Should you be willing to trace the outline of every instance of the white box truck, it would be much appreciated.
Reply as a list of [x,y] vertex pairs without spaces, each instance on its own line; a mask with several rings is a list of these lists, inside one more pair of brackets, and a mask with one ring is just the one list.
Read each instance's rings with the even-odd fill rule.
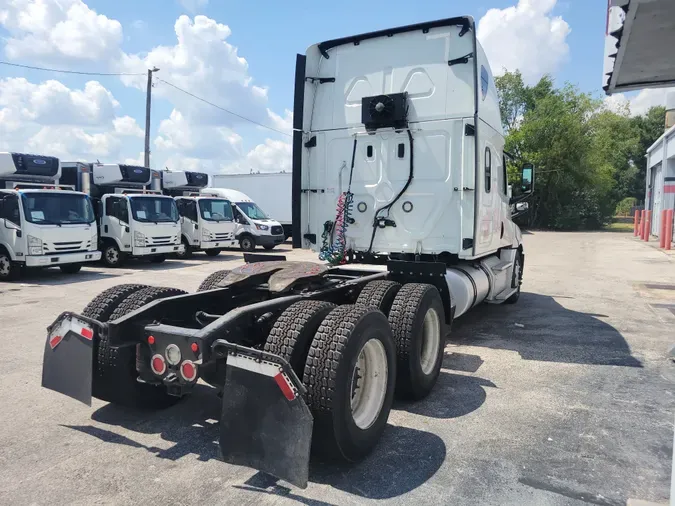
[[[127,315],[107,322],[100,309],[82,314],[62,313],[47,330],[42,385],[90,404],[92,396],[121,405],[167,406],[193,391],[199,378],[217,387],[221,399],[220,446],[225,462],[251,467],[305,488],[308,483],[310,453],[355,463],[371,452],[385,432],[394,397],[419,401],[431,393],[441,373],[447,334],[453,321],[483,302],[498,304],[519,302],[525,255],[520,230],[512,221],[511,206],[534,190],[534,166],[525,163],[521,170],[521,196],[509,198],[503,154],[504,143],[497,92],[486,56],[477,39],[473,18],[456,17],[346,37],[314,44],[296,58],[293,145],[293,195],[294,241],[318,253],[325,262],[257,261],[208,276],[194,295],[171,288],[118,286],[100,294],[90,306]],[[105,374],[91,376],[92,365],[103,359],[81,335],[82,328],[96,340],[129,352],[105,363]],[[72,339],[64,345],[59,344],[67,331]]]
[[204,251],[207,256],[216,256],[225,248],[236,247],[238,243],[235,237],[235,231],[236,225],[234,221],[232,206],[229,200],[219,197],[199,195],[199,191],[208,185],[209,179],[208,174],[204,173],[188,171],[163,171],[162,176],[162,187],[164,194],[174,197],[180,215],[183,250],[176,255],[180,258],[189,258],[194,251]]
[[0,282],[18,279],[24,267],[59,267],[65,273],[77,273],[83,264],[98,261],[102,257],[97,247],[97,226],[90,196],[74,191],[74,186],[58,185],[62,167],[58,158],[37,155],[2,152],[0,156]]
[[109,267],[120,267],[129,257],[146,258],[154,263],[161,263],[171,254],[180,253],[183,249],[178,211],[174,199],[161,194],[160,173],[149,168],[120,164],[112,164],[69,162],[63,164],[64,179],[91,195],[96,207],[100,228],[99,246],[104,264]]
[[211,186],[217,188],[226,188],[238,191],[245,194],[261,208],[267,216],[281,224],[287,239],[292,233],[292,172],[279,172],[274,173],[227,174],[220,174],[212,176]]
[[284,242],[286,238],[282,225],[277,221],[269,218],[267,214],[259,207],[256,202],[247,195],[239,191],[225,188],[208,188],[201,190],[200,195],[218,197],[229,200],[233,205],[233,210],[235,226],[235,238],[243,251],[252,252],[258,245],[267,250],[271,250],[278,245]]

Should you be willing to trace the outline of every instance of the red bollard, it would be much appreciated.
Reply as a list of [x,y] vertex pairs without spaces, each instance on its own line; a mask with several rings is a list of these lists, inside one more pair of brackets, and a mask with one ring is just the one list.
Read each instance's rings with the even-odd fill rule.
[[664,248],[666,241],[666,230],[667,214],[667,210],[661,210],[660,216],[659,239],[659,248]]
[[666,223],[666,227],[665,250],[671,250],[671,245],[673,238],[673,220],[674,212],[672,208],[667,211]]
[[645,225],[644,236],[643,241],[648,242],[650,238],[651,228],[651,215],[652,211],[647,209],[645,217]]
[[639,229],[639,236],[641,239],[645,239],[644,238],[645,216],[646,212],[645,210],[641,210],[640,220]]
[[634,236],[638,236],[639,231],[640,215],[639,217],[640,213],[637,209],[634,214]]

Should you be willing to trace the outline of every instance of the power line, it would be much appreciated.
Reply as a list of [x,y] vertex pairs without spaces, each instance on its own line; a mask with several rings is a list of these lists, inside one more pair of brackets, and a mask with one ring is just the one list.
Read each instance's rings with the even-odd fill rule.
[[45,71],[68,74],[88,75],[95,76],[141,76],[146,75],[143,73],[110,73],[92,72],[76,71],[60,69],[45,68],[41,67],[31,66],[7,62],[5,61],[0,61],[0,64],[5,65],[35,70]]
[[291,135],[287,133],[256,121],[231,111],[206,100],[169,82],[162,79],[157,78],[157,80],[162,82],[192,97],[198,100],[214,107],[239,118],[267,129],[274,131],[278,133],[286,136],[291,137]]

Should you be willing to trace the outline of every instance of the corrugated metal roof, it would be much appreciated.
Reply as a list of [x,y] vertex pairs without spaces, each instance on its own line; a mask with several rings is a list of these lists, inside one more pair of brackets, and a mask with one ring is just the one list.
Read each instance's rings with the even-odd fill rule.
[[603,81],[603,88],[608,94],[623,91],[654,87],[662,87],[675,85],[675,0],[608,0],[607,29],[605,51],[605,73]]

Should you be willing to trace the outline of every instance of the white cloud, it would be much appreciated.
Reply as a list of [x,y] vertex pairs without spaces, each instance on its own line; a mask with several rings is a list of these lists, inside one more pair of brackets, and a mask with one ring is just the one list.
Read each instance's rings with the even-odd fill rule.
[[[221,107],[260,122],[268,120],[266,111],[267,89],[253,85],[253,78],[248,74],[248,62],[238,55],[238,50],[225,40],[232,34],[230,28],[205,16],[197,16],[193,19],[183,15],[177,19],[174,27],[178,43],[172,46],[158,46],[145,55],[124,55],[119,65],[122,72],[143,73],[146,69],[156,67],[160,69],[155,75],[158,81],[153,94],[169,99],[190,122],[202,124],[207,123],[231,127],[242,122],[239,118],[195,99],[160,81],[165,80],[180,88],[212,102]],[[146,77],[125,76],[122,81],[141,90],[146,90]]]
[[[176,44],[156,46],[148,52],[128,54],[120,50],[123,37],[121,23],[91,9],[81,0],[0,0],[0,25],[10,33],[3,47],[6,58],[53,67],[72,69],[139,73],[141,76],[123,76],[122,83],[145,93],[147,69],[157,66],[152,100],[168,100],[172,106],[171,115],[160,122],[153,142],[152,165],[217,171],[228,166],[259,170],[290,170],[290,144],[274,139],[263,140],[262,130],[236,116],[204,103],[168,85],[164,80],[233,112],[286,133],[292,131],[292,113],[287,109],[280,115],[267,108],[269,88],[255,82],[249,71],[248,63],[228,41],[231,31],[229,27],[205,16],[179,16],[174,25]],[[24,79],[0,81],[0,145],[19,150],[33,146],[41,153],[51,149],[56,156],[131,160],[140,163],[144,157],[134,158],[144,132],[132,117],[123,115],[123,108],[108,90],[96,81],[89,82],[81,89],[70,89],[56,79],[35,84]],[[190,11],[205,8],[206,0],[187,0],[181,3]],[[255,136],[246,144],[238,131],[240,127]],[[129,23],[132,29],[143,29],[146,25],[142,20]],[[257,141],[262,143],[247,151]]]
[[121,136],[138,137],[144,137],[144,132],[138,124],[135,119],[129,116],[124,116],[113,119],[113,123],[114,131]]
[[49,63],[106,61],[117,56],[122,38],[122,27],[119,22],[97,13],[80,0],[3,0],[0,6],[0,24],[11,34],[6,40],[4,51],[8,58],[16,60],[29,60]]
[[569,47],[566,41],[571,30],[568,24],[562,17],[550,15],[558,0],[519,0],[517,5],[503,9],[490,9],[478,22],[477,35],[487,55],[494,74],[501,75],[504,69],[511,71],[520,70],[526,83],[535,83],[543,74],[555,72],[568,59]]
[[5,107],[14,111],[20,119],[46,125],[100,125],[113,120],[115,109],[119,107],[119,103],[109,91],[97,81],[88,81],[83,90],[71,90],[60,82],[55,80],[49,80],[39,84],[33,84],[23,78],[0,79],[0,107]]
[[182,5],[185,9],[191,13],[197,12],[198,10],[203,9],[208,5],[209,0],[178,0],[178,3]]
[[58,81],[50,80],[37,84],[31,83],[22,78],[0,79],[0,150],[32,152],[57,156],[64,160],[78,159],[88,161],[100,158],[110,161],[117,161],[130,143],[126,139],[142,137],[142,132],[134,119],[128,116],[117,117],[114,112],[120,106],[110,91],[96,81],[87,82],[83,89],[71,89]]
[[243,159],[234,163],[221,165],[221,171],[227,173],[247,173],[251,171],[269,172],[292,171],[292,145],[284,141],[270,139],[266,139],[264,143],[258,145],[247,153]]
[[604,99],[604,105],[612,111],[619,112],[627,107],[631,115],[641,115],[646,113],[651,107],[658,106],[666,106],[666,98],[670,93],[672,102],[669,106],[675,107],[675,87],[669,88],[654,88],[641,90],[637,95],[630,97],[623,93],[620,93],[609,96]]
[[267,109],[267,113],[270,120],[270,126],[271,126],[280,131],[290,134],[292,133],[293,121],[293,112],[288,109],[285,109],[283,118],[269,109]]

